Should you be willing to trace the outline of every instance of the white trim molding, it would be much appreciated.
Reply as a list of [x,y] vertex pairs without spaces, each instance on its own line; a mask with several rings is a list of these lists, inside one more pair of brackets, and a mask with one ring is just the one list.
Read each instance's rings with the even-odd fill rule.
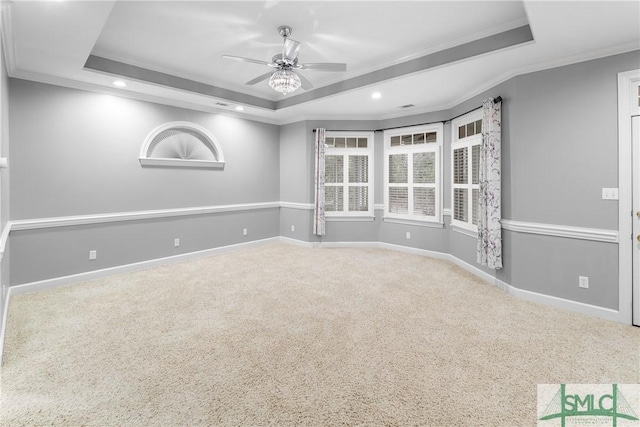
[[613,321],[629,324],[620,312],[610,309],[520,289],[501,281],[490,274],[450,254],[441,252],[403,246],[382,242],[308,242],[281,236],[204,250],[97,270],[8,287],[3,315],[4,319],[0,328],[0,366],[2,362],[2,349],[4,342],[7,314],[10,300],[13,296],[71,284],[82,281],[90,280],[128,272],[132,272],[172,263],[235,250],[247,247],[256,246],[270,243],[281,242],[307,248],[345,248],[349,247],[366,248],[378,248],[404,252],[449,261],[479,278],[518,298]]
[[7,299],[9,299],[9,295],[13,296],[70,284],[83,281],[91,280],[134,271],[138,271],[154,267],[197,258],[214,254],[232,251],[237,249],[273,243],[280,241],[280,237],[274,237],[265,239],[235,244],[198,251],[144,261],[97,270],[33,282],[9,287]]
[[0,325],[0,367],[2,366],[3,356],[3,350],[6,333],[6,329],[8,314],[10,296],[11,292],[11,288],[9,286],[7,293],[5,297],[3,310],[2,315],[2,322]]
[[382,242],[321,242],[317,243],[307,242],[281,237],[279,241],[309,248],[377,248],[386,249],[419,255],[448,261],[465,270],[488,283],[517,298],[549,306],[621,323],[630,324],[630,321],[625,322],[621,312],[611,309],[539,293],[518,288],[499,279],[477,267],[466,262],[450,254],[446,253],[398,245]]
[[6,249],[6,245],[8,241],[9,235],[12,229],[12,222],[8,221],[5,225],[0,236],[0,261],[2,261]]
[[144,158],[140,157],[139,161],[142,166],[172,167],[195,168],[223,169],[226,163],[222,162],[203,160],[181,159],[155,158]]
[[478,238],[478,232],[476,231],[472,231],[466,228],[464,228],[451,224],[450,229],[454,232],[470,237],[476,239]]
[[560,225],[525,222],[502,219],[501,222],[503,229],[515,232],[550,236],[596,241],[610,243],[619,243],[618,231],[614,230],[600,229],[579,227]]
[[508,293],[520,299],[532,302],[543,304],[548,306],[579,313],[608,320],[622,323],[621,313],[615,310],[575,301],[539,293],[518,288],[496,279],[496,286]]
[[312,203],[308,203],[288,202],[280,202],[280,207],[283,208],[289,209],[306,210],[313,210],[314,208],[314,204]]
[[326,216],[325,219],[326,222],[371,222],[375,221],[375,216]]
[[[220,169],[224,168],[225,162],[221,146],[215,137],[204,127],[194,123],[183,121],[176,121],[163,124],[152,130],[143,143],[140,151],[139,160],[142,166],[180,167],[195,168],[211,168]],[[151,145],[158,136],[164,132],[169,130],[178,131],[189,131],[200,136],[196,141],[206,147],[207,151],[211,150],[215,160],[192,159],[172,158],[150,157],[151,153],[154,149]],[[171,142],[178,142],[175,139]]]
[[60,277],[8,287],[4,308],[2,322],[0,326],[0,368],[2,365],[2,359],[4,342],[6,333],[7,315],[11,297],[22,294],[73,284],[79,282],[96,279],[129,272],[139,271],[163,265],[199,258],[205,256],[237,250],[243,248],[262,245],[270,243],[274,243],[283,240],[279,237],[275,237],[265,239],[246,242],[177,255],[118,266]]
[[406,225],[425,227],[432,228],[444,228],[444,222],[433,222],[417,220],[407,219],[402,219],[391,217],[382,217],[382,221],[386,223],[390,223]]
[[[336,170],[336,179],[330,180],[328,175],[324,183],[325,196],[333,192],[335,197],[339,199],[337,190],[342,189],[342,203],[341,210],[337,210],[340,206],[339,202],[332,206],[334,210],[328,210],[327,200],[331,197],[325,197],[325,220],[334,217],[342,218],[349,217],[357,218],[374,216],[374,202],[373,197],[366,197],[366,210],[360,210],[363,208],[361,199],[357,210],[351,210],[351,201],[349,197],[352,189],[365,189],[368,195],[375,194],[374,166],[375,162],[374,137],[374,131],[325,131],[325,162],[329,165],[330,159],[342,159],[342,171]],[[366,179],[360,175],[362,162],[352,164],[350,160],[366,158]],[[361,146],[362,139],[366,140],[366,146]],[[356,176],[351,173],[357,171]],[[357,176],[357,180],[352,179]]]
[[632,323],[633,279],[632,275],[633,255],[632,219],[633,215],[632,208],[632,182],[633,178],[632,157],[632,129],[630,97],[631,88],[634,83],[640,81],[640,69],[618,73],[618,187],[619,191],[618,212],[618,232],[620,237],[618,253],[619,265],[619,306],[620,314],[623,323]]
[[0,16],[1,24],[0,29],[6,69],[9,76],[12,76],[16,69],[16,59],[15,46],[13,38],[14,30],[13,32],[12,4],[8,2],[3,2],[0,7]]
[[[383,172],[384,202],[384,214],[385,220],[391,218],[401,220],[432,222],[438,224],[443,222],[442,213],[444,178],[444,168],[442,164],[444,137],[444,124],[440,122],[388,129],[383,131],[383,147],[384,165]],[[413,166],[415,153],[429,154],[433,153],[435,163],[434,182],[430,183],[414,182]],[[418,189],[426,189],[433,190],[435,195],[434,210],[433,215],[424,215],[416,214],[414,207],[414,192]],[[391,156],[402,156],[406,158],[407,166],[407,173],[406,182],[398,183],[390,182],[390,162]],[[389,192],[391,188],[407,189],[407,213],[392,212],[390,206],[390,197]],[[412,140],[405,145],[403,138],[416,134],[423,134],[422,141],[414,145]],[[427,142],[428,135],[435,133],[435,141]]]
[[228,212],[279,208],[281,204],[278,202],[268,202],[264,203],[254,203],[187,208],[126,212],[103,214],[60,217],[11,221],[11,231],[15,231],[59,227],[83,225],[90,225],[104,223],[117,222],[185,216],[209,214]]

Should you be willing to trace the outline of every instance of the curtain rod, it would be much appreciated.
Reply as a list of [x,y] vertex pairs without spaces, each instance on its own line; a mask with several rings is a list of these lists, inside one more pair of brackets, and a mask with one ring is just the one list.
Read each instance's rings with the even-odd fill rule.
[[[402,128],[414,126],[421,126],[439,123],[444,123],[452,121],[456,119],[472,112],[483,107],[480,106],[458,115],[452,118],[442,121],[435,121],[423,123],[392,127],[373,130],[325,130],[331,132],[377,132]],[[493,99],[493,103],[498,103],[502,101],[501,95]],[[317,129],[313,129],[312,132],[315,133]]]
[[[482,108],[482,106],[475,108],[468,111],[464,113],[458,115],[446,121],[452,121],[456,119],[474,111],[478,109]],[[497,97],[496,96],[493,100],[494,103],[498,103],[502,101],[501,95]]]

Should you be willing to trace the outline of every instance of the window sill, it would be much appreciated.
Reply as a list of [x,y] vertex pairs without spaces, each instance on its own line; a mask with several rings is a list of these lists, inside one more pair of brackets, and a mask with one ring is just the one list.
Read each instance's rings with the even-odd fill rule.
[[371,222],[375,221],[375,216],[327,216],[326,214],[325,219],[326,222]]
[[452,231],[465,235],[469,237],[476,238],[477,240],[478,234],[477,236],[477,231],[474,231],[463,228],[453,225],[451,227]]
[[218,161],[200,160],[179,159],[157,158],[141,158],[139,160],[142,166],[170,167],[193,168],[201,168],[224,169],[225,162]]
[[444,228],[444,223],[439,222],[425,221],[415,220],[401,219],[389,217],[384,217],[383,220],[385,222],[399,224],[407,225],[418,226],[433,228]]

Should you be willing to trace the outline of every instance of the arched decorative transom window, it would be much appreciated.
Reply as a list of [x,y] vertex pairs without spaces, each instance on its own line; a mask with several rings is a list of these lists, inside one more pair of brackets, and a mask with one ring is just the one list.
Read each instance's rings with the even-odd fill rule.
[[162,125],[153,130],[146,138],[141,149],[139,160],[142,166],[186,167],[205,168],[224,168],[224,158],[221,147],[217,141],[204,127],[188,122],[171,122]]

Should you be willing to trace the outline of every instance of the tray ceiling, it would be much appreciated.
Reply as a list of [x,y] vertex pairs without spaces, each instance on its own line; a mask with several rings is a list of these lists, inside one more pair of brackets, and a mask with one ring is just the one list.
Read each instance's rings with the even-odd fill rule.
[[[3,30],[8,69],[11,76],[212,111],[226,109],[238,115],[274,123],[284,123],[307,118],[379,119],[448,108],[516,74],[640,48],[640,6],[638,2],[436,1],[174,1],[49,1],[45,2],[12,2],[3,5]],[[263,65],[224,60],[221,55],[226,54],[268,61],[281,50],[282,40],[276,29],[282,24],[293,27],[291,38],[300,42],[300,62],[347,62],[347,72],[302,71],[316,88],[284,96],[270,89],[266,81],[250,87],[244,83],[270,70]],[[115,78],[124,80],[128,86],[119,90],[112,85]],[[371,100],[372,91],[382,92],[382,99]],[[411,110],[400,110],[401,105],[414,104]],[[235,112],[234,106],[246,107],[242,113]]]

